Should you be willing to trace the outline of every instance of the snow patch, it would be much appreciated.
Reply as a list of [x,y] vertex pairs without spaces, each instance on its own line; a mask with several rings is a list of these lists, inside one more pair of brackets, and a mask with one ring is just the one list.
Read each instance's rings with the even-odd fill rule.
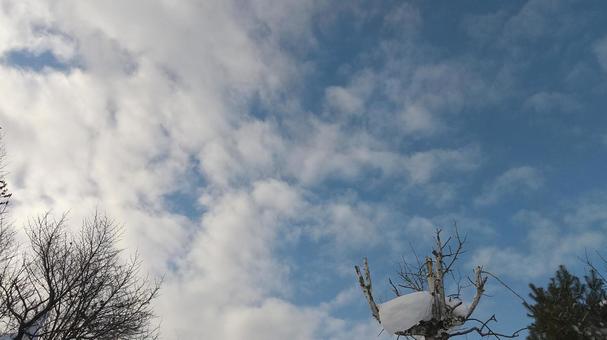
[[430,293],[426,291],[421,291],[400,296],[379,305],[379,313],[382,325],[385,330],[393,334],[399,331],[405,331],[422,321],[429,321],[432,317],[432,307],[433,299]]
[[463,302],[463,301],[457,298],[452,297],[448,297],[446,300],[447,305],[451,307],[452,308],[456,308],[453,310],[453,314],[459,317],[463,318],[467,316],[468,309],[468,305],[464,303]]

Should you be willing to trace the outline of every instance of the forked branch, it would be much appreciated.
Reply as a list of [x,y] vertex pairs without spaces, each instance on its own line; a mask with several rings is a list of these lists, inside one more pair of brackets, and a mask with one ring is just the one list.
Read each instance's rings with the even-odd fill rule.
[[488,278],[487,276],[482,276],[483,271],[481,266],[477,266],[474,271],[475,277],[474,285],[476,289],[476,292],[471,304],[470,305],[467,312],[466,319],[470,318],[477,306],[484,292],[484,288]]
[[377,321],[381,324],[379,309],[374,300],[372,293],[372,285],[370,272],[367,259],[365,256],[363,265],[364,267],[364,277],[359,267],[355,265],[355,269],[359,284],[367,300],[373,316]]

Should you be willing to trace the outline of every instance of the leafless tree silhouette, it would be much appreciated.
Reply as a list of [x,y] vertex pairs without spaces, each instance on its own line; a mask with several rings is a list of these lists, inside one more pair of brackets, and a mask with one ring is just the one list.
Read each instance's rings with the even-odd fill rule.
[[136,255],[125,261],[122,251],[117,246],[121,230],[114,222],[105,216],[97,214],[85,221],[78,233],[70,232],[67,227],[65,215],[55,220],[49,213],[30,222],[26,229],[30,247],[25,247],[16,242],[15,231],[7,220],[7,207],[11,196],[3,173],[4,148],[0,142],[0,339],[20,340],[25,339],[53,340],[58,339],[146,339],[157,338],[158,328],[153,326],[155,317],[150,303],[158,294],[160,282],[140,276],[140,262]]
[[0,301],[4,309],[2,324],[5,334],[11,334],[12,339],[148,339],[156,335],[156,329],[151,326],[154,316],[150,303],[158,294],[159,282],[152,282],[139,276],[140,263],[136,257],[126,262],[121,260],[121,252],[116,246],[120,230],[108,217],[96,215],[84,223],[79,233],[75,235],[67,231],[65,216],[56,220],[47,214],[31,223],[27,229],[31,250],[8,260],[0,282]]

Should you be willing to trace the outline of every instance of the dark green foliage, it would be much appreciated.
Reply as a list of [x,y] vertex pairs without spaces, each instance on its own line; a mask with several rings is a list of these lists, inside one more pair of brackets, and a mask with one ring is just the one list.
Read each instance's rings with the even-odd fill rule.
[[584,282],[574,275],[568,272],[564,266],[560,266],[555,277],[551,278],[547,288],[537,287],[532,284],[530,286],[532,291],[530,296],[533,300],[534,304],[524,303],[529,315],[534,321],[529,327],[529,340],[558,340],[607,339],[607,294],[605,281],[593,270],[584,278]]

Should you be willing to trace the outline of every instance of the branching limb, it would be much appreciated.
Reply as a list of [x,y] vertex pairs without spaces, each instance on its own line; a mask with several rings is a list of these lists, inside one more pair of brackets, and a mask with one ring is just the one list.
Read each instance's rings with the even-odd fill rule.
[[450,258],[449,262],[445,266],[445,273],[451,272],[453,266],[461,255],[464,253],[464,245],[468,236],[466,235],[462,238],[459,233],[457,226],[455,224],[455,240],[457,243],[454,250],[450,246],[449,242],[451,238],[446,242],[444,246],[447,246],[450,252],[441,256],[444,258]]
[[398,287],[412,290],[413,291],[424,291],[426,287],[427,275],[427,266],[420,262],[419,258],[415,258],[417,259],[417,265],[412,265],[408,263],[403,259],[402,263],[400,265],[400,269],[398,275],[401,281],[398,285]]
[[392,291],[396,296],[397,297],[401,296],[400,291],[399,292],[398,288],[391,279],[388,279]]
[[483,271],[481,266],[477,266],[474,271],[475,277],[474,285],[476,288],[476,292],[472,302],[469,307],[466,315],[466,319],[470,318],[477,306],[484,292],[484,288],[488,277],[482,275]]
[[516,331],[511,334],[505,334],[496,332],[491,329],[488,324],[493,321],[494,322],[498,322],[494,314],[490,318],[484,321],[478,320],[479,319],[470,318],[466,321],[474,321],[479,323],[481,327],[477,326],[471,327],[460,331],[454,332],[449,334],[449,337],[459,336],[475,332],[482,337],[492,336],[497,339],[506,338],[515,338],[519,336],[522,331],[527,329],[527,327],[522,328]]
[[[595,272],[595,274],[599,277],[605,282],[607,282],[607,279],[601,272],[592,262],[587,252],[585,254],[585,263],[591,270]],[[604,262],[607,263],[607,260],[597,251],[596,253],[599,258]]]
[[364,267],[364,277],[359,267],[355,265],[355,270],[358,280],[360,286],[368,302],[371,311],[374,318],[381,324],[380,316],[378,307],[375,302],[372,293],[372,285],[370,272],[367,259],[365,256],[363,265]]

